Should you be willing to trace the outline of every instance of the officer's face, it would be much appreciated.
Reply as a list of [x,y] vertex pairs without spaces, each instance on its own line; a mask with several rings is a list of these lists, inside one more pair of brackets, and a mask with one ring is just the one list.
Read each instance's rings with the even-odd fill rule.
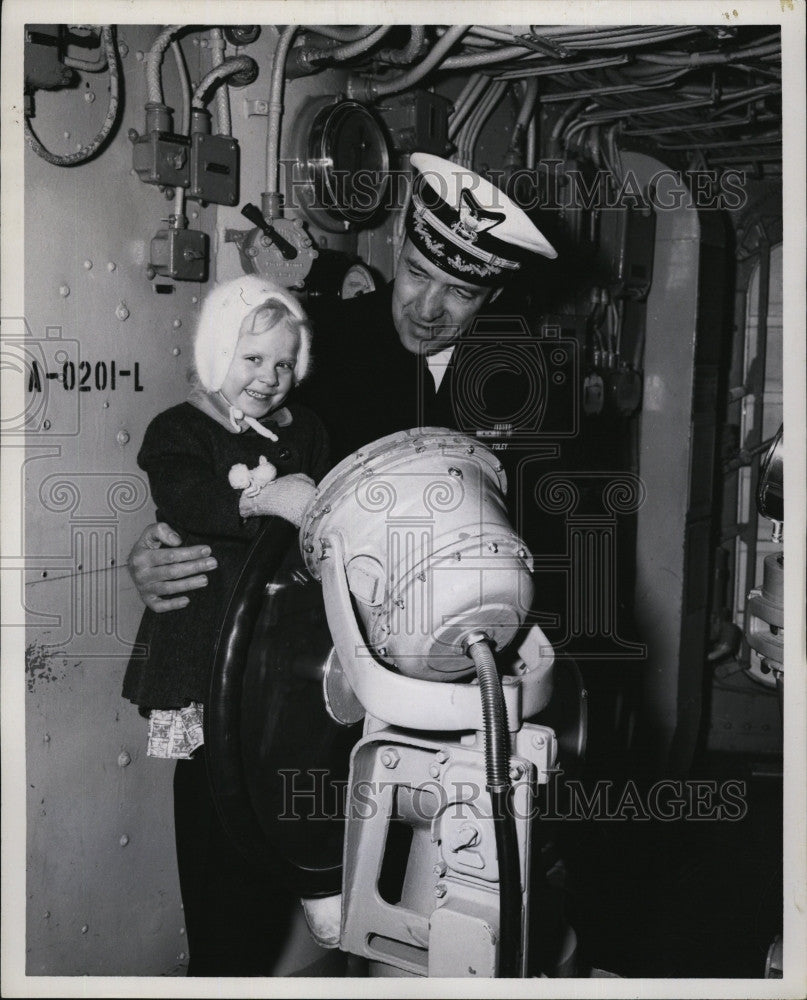
[[436,267],[407,239],[402,249],[394,281],[392,303],[392,317],[401,342],[405,349],[413,353],[433,353],[442,349],[459,338],[491,295],[491,289],[469,283],[453,277]]

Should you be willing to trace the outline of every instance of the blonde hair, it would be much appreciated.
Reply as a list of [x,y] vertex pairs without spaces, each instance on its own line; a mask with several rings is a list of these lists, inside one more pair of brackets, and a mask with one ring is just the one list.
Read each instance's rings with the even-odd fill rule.
[[312,334],[308,323],[298,318],[284,302],[276,298],[268,298],[245,317],[241,324],[239,335],[250,334],[264,334],[284,322],[291,331],[299,335],[299,346],[294,371],[295,384],[299,384],[307,375],[310,369],[311,342]]

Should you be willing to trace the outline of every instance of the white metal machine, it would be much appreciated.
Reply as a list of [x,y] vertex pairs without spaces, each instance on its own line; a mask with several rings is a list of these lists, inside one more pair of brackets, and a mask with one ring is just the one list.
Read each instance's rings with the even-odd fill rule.
[[378,974],[485,977],[528,975],[528,931],[531,839],[537,789],[555,763],[557,743],[553,730],[524,721],[545,707],[552,693],[553,650],[537,625],[524,631],[533,596],[530,555],[508,523],[503,498],[505,475],[494,455],[474,440],[441,428],[419,428],[382,438],[344,460],[323,480],[301,526],[300,543],[309,572],[322,582],[327,619],[335,647],[324,673],[324,694],[330,717],[347,726],[364,717],[364,734],[352,750],[346,811],[341,948],[374,961]]

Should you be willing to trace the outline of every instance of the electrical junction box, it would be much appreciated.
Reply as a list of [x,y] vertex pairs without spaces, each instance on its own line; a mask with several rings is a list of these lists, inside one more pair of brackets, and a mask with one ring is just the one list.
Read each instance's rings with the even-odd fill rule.
[[383,104],[376,105],[375,109],[384,121],[393,147],[397,153],[425,152],[444,157],[451,147],[448,137],[448,115],[451,105],[447,99],[424,90],[415,90],[384,99]]
[[638,300],[646,298],[652,283],[656,220],[653,210],[649,206],[645,208],[626,207],[602,210],[600,221],[600,240],[601,252],[608,267],[610,292]]
[[187,188],[190,182],[190,140],[182,135],[157,131],[151,131],[134,139],[133,150],[133,167],[143,182],[150,184]]
[[179,280],[203,282],[207,280],[209,241],[208,235],[198,230],[178,229],[159,230],[151,242],[151,265],[157,274]]
[[25,35],[24,64],[25,93],[38,89],[56,89],[71,85],[75,77],[74,72],[63,64],[63,50],[65,45],[63,25],[38,25],[27,27]]
[[187,197],[221,205],[234,206],[238,203],[239,189],[239,148],[236,140],[228,136],[206,134],[202,132],[194,132],[191,137],[190,180]]

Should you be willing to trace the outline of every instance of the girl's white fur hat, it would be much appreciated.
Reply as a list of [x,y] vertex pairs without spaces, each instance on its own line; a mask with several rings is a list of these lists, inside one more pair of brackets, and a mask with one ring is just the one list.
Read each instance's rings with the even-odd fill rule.
[[244,320],[257,309],[275,302],[286,307],[299,323],[300,347],[294,373],[297,384],[306,376],[309,367],[311,334],[306,315],[299,303],[287,289],[267,279],[254,275],[246,275],[217,285],[208,294],[203,303],[196,331],[194,346],[194,364],[197,377],[204,388],[210,392],[217,392],[223,383],[231,364]]

